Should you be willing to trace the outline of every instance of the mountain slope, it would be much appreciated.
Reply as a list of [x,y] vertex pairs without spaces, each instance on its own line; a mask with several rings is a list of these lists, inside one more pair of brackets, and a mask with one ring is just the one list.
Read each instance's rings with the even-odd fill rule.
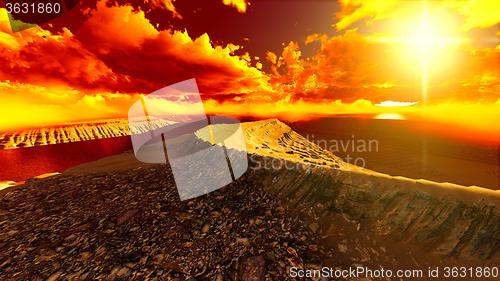
[[[373,241],[375,236],[380,241],[387,241],[413,247],[424,256],[419,258],[424,262],[429,259],[428,254],[439,256],[450,256],[461,259],[499,261],[500,238],[500,192],[476,187],[466,187],[453,184],[411,179],[391,176],[365,169],[343,162],[340,158],[310,142],[280,121],[273,119],[242,124],[250,165],[246,177],[255,184],[262,184],[268,191],[289,202],[290,206],[306,210],[314,207],[315,222],[321,226],[323,236],[342,237],[337,229],[330,230],[332,225],[340,225],[354,229],[359,241]],[[113,162],[123,170],[126,162],[133,166],[138,166],[132,154],[107,159],[106,170],[113,171]],[[92,172],[96,164],[87,164],[70,170],[71,174],[77,174],[81,171]],[[208,142],[208,128],[203,128],[196,133],[199,138]],[[219,126],[218,130],[231,130],[230,125],[214,125]],[[385,245],[384,248],[394,248],[394,245]]]
[[[292,205],[305,207],[316,206],[315,213],[322,215],[326,221],[340,214],[343,221],[353,224],[365,231],[366,239],[374,234],[399,241],[408,241],[419,248],[440,255],[499,260],[500,238],[500,192],[476,187],[467,187],[446,183],[440,183],[391,176],[364,169],[342,162],[339,158],[311,143],[278,120],[243,123],[249,153],[264,157],[259,160],[263,162],[276,161],[272,158],[314,165],[283,165],[278,169],[270,168],[265,171],[259,170],[255,171],[258,179],[279,196],[288,199]],[[258,167],[277,167],[272,165],[259,164]]]

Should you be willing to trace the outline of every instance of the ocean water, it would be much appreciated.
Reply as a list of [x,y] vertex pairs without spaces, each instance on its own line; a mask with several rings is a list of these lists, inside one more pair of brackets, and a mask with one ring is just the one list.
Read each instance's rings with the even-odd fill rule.
[[[469,141],[423,129],[420,123],[407,120],[385,120],[362,118],[340,117],[342,118],[324,118],[307,121],[288,123],[292,128],[312,142],[332,152],[347,162],[392,175],[459,184],[468,186],[473,185],[494,189],[500,189],[500,150],[497,144],[474,143]],[[129,136],[118,137],[49,145],[0,150],[0,181],[21,181],[44,173],[63,172],[67,168],[104,157],[121,153],[132,148]]]
[[410,120],[386,120],[363,118],[341,117],[343,118],[325,118],[308,121],[296,122],[288,124],[296,131],[321,147],[329,150],[347,162],[376,171],[396,176],[401,176],[418,179],[425,179],[440,182],[447,182],[469,186],[475,185],[492,189],[500,190],[500,148],[498,142],[471,141],[471,136],[464,132],[465,137],[442,130],[435,124],[424,123]]
[[132,148],[129,135],[122,137],[118,137],[76,142],[47,145],[4,150],[0,150],[0,181],[4,181],[8,180],[15,181],[21,181],[31,177],[46,173],[61,172],[70,167],[87,162],[96,160],[104,157],[121,153]]

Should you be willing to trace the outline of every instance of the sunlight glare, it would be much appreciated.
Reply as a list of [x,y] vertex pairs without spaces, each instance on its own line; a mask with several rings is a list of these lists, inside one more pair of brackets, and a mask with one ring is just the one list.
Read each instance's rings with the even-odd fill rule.
[[375,116],[375,119],[384,120],[404,120],[407,119],[402,116],[402,115],[395,113],[382,113]]
[[446,64],[445,60],[449,59],[450,47],[458,45],[464,41],[458,34],[458,30],[453,19],[445,13],[432,10],[433,13],[430,12],[428,4],[425,0],[422,4],[419,20],[414,19],[413,23],[409,23],[409,33],[406,40],[410,54],[419,60],[421,80],[421,97],[423,105],[427,104],[429,83],[431,72],[436,72],[438,68]]
[[388,101],[383,101],[374,105],[382,107],[405,107],[415,105],[419,103],[417,102],[406,102],[398,101],[386,100]]

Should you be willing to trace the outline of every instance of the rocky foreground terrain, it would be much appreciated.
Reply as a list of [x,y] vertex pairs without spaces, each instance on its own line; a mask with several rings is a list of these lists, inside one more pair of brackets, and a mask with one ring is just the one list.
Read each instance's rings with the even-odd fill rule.
[[110,280],[115,278],[130,279],[154,279],[199,280],[203,279],[228,280],[261,280],[248,278],[261,276],[281,280],[280,276],[285,276],[285,267],[306,262],[319,265],[321,255],[330,254],[318,246],[312,230],[305,222],[305,217],[295,215],[251,178],[245,177],[223,189],[193,200],[180,202],[171,175],[165,165],[146,168],[139,168],[122,173],[99,173],[81,176],[58,176],[41,180],[33,180],[14,190],[3,194],[0,202],[0,280],[12,279],[23,280],[31,279]]
[[[111,157],[68,170],[64,174],[42,179],[32,179],[23,185],[2,190],[0,194],[0,280],[11,280],[287,280],[291,266],[318,269],[324,266],[342,268],[364,266],[371,268],[410,269],[432,266],[498,266],[500,262],[500,194],[496,191],[394,177],[362,169],[342,162],[336,157],[309,143],[281,122],[273,120],[242,124],[250,158],[249,170],[235,182],[215,192],[183,202],[179,200],[170,169],[167,165],[144,165],[136,161],[131,153]],[[479,280],[472,278],[464,278],[460,280]]]

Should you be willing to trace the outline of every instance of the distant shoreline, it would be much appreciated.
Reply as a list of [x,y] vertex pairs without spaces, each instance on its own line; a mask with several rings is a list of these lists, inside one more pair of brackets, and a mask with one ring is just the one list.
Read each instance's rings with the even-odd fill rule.
[[[326,118],[300,122],[289,123],[291,127],[312,142],[318,139],[337,140],[348,139],[355,135],[357,139],[365,140],[376,139],[378,143],[377,151],[369,153],[347,153],[341,150],[331,152],[345,160],[346,153],[354,159],[363,157],[367,168],[387,174],[412,178],[419,178],[441,182],[450,182],[466,186],[478,185],[495,190],[500,189],[500,151],[476,146],[465,143],[461,144],[450,140],[439,140],[438,145],[434,145],[432,138],[429,145],[430,153],[427,160],[428,171],[420,170],[422,166],[421,151],[422,146],[411,140],[411,136],[405,137],[401,131],[406,127],[397,125],[405,121],[346,118],[342,118]],[[127,136],[112,138],[106,138],[93,140],[6,150],[0,150],[0,164],[6,168],[0,174],[0,180],[4,186],[17,184],[25,180],[42,174],[54,172],[62,172],[73,167],[110,156],[119,154],[131,149],[130,138]]]

